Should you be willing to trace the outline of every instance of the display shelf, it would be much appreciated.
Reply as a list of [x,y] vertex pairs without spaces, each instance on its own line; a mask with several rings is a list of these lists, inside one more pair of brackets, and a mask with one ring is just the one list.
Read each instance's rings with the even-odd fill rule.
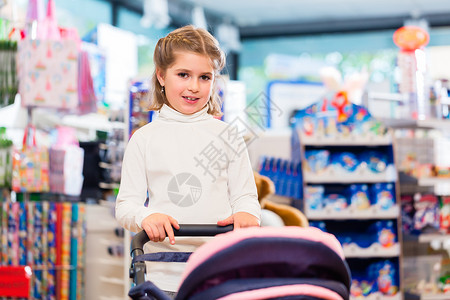
[[314,173],[307,170],[306,169],[303,174],[305,183],[346,183],[344,184],[353,183],[368,183],[391,182],[395,182],[397,179],[397,173],[394,166],[390,165],[386,167],[385,171],[378,173],[372,172],[365,167],[361,165],[353,172],[347,172],[343,170],[336,171],[331,167],[329,167],[322,172],[318,173]]
[[[305,214],[313,225],[338,237],[352,273],[367,277],[374,276],[381,279],[385,274],[384,268],[390,268],[389,274],[395,276],[395,286],[400,292],[403,286],[401,273],[402,267],[402,245],[400,203],[398,177],[394,154],[394,139],[393,130],[388,130],[363,107],[353,105],[348,110],[349,115],[342,113],[345,109],[336,109],[324,99],[297,113],[296,127],[291,138],[292,158],[301,161],[304,196],[303,203]],[[366,297],[356,297],[351,299],[363,299],[380,300],[384,299],[401,300],[403,295],[385,296],[382,292],[382,288],[374,287],[373,293]],[[388,201],[395,204],[391,209],[382,210],[380,206]],[[362,286],[356,281],[353,287],[355,291]],[[357,210],[356,206],[369,208],[365,210]],[[322,207],[326,208],[322,210],[310,210]],[[358,245],[371,245],[364,248]],[[389,241],[390,247],[384,247]],[[330,134],[326,138],[324,132]]]
[[360,135],[358,136],[352,135],[344,137],[318,137],[305,135],[300,133],[300,138],[303,145],[308,146],[381,146],[388,145],[392,144],[392,140],[391,135],[378,136],[372,135]]
[[445,294],[441,293],[443,294],[424,294],[420,295],[420,299],[423,300],[446,300],[450,299],[450,294]]
[[450,294],[438,293],[423,293],[419,295],[414,293],[405,293],[405,299],[424,300],[446,300],[450,299]]
[[418,185],[421,186],[434,186],[442,184],[450,185],[450,178],[446,177],[430,177],[426,178],[419,178],[418,181]]
[[351,300],[402,300],[403,298],[401,293],[398,293],[394,295],[383,295],[383,294],[376,292],[378,293],[373,293],[365,297],[364,296],[356,297],[351,296],[350,299]]
[[418,241],[421,243],[430,243],[434,241],[438,241],[443,242],[450,241],[450,234],[431,233],[426,233],[418,236]]
[[340,211],[337,211],[331,208],[326,208],[322,210],[312,210],[308,208],[305,209],[307,215],[309,219],[314,220],[348,220],[353,219],[357,220],[366,219],[396,219],[398,216],[400,211],[399,206],[395,206],[388,209],[382,209],[374,205],[369,208],[365,210],[358,210],[353,207],[348,207]]
[[351,243],[349,244],[344,244],[343,246],[344,254],[346,258],[361,258],[384,257],[395,257],[399,256],[401,252],[400,245],[397,243],[390,247],[383,247],[380,243],[375,243],[370,246],[366,248],[359,247],[356,243]]
[[432,119],[424,120],[402,119],[387,119],[381,118],[380,120],[388,127],[396,129],[407,128],[415,129],[416,128],[431,129],[450,130],[450,120],[444,119]]

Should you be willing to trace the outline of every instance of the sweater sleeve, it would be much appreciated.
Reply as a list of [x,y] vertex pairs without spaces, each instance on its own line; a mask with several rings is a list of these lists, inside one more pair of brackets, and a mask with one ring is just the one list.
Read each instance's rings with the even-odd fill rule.
[[147,197],[147,182],[145,156],[145,140],[139,134],[141,133],[137,131],[133,135],[127,145],[124,155],[122,166],[121,180],[118,194],[116,199],[115,214],[117,221],[126,229],[135,232],[142,230],[141,224],[143,219],[153,212],[148,208],[144,206],[145,201]]
[[233,148],[234,153],[233,158],[229,161],[228,172],[228,190],[230,202],[232,208],[233,214],[237,212],[246,212],[252,214],[260,220],[261,211],[261,207],[258,200],[257,191],[253,172],[245,143],[242,137],[239,137]]

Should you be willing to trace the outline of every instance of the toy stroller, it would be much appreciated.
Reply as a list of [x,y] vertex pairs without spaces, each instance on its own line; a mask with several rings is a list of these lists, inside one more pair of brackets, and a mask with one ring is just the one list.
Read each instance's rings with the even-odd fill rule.
[[[229,232],[233,227],[219,227],[215,225],[180,225],[180,230],[174,232],[178,236],[217,236],[197,249],[188,259],[176,300],[188,299],[193,300],[224,299],[325,299],[336,300],[349,299],[351,278],[349,269],[340,244],[334,236],[312,227],[252,227]],[[132,261],[130,275],[135,285],[128,294],[134,299],[153,299],[166,300],[170,298],[149,281],[145,281],[145,260],[161,258],[161,253],[156,253],[152,256],[143,253],[143,245],[149,240],[144,231],[133,237],[131,251]]]

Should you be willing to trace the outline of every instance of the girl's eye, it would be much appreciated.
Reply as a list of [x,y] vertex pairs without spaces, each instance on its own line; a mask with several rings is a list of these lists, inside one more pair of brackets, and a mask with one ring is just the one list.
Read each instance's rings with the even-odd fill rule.
[[186,73],[180,72],[182,73],[178,73],[178,76],[182,78],[184,78],[188,77],[188,74]]
[[204,75],[203,76],[202,74],[201,79],[207,81],[211,79],[210,76]]

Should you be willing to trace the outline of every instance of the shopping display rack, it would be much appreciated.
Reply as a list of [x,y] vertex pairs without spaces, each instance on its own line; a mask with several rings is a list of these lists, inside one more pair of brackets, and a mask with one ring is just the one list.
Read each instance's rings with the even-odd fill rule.
[[[312,227],[307,228],[294,226],[280,227],[253,227],[231,231],[232,227],[225,228],[214,225],[180,225],[180,230],[174,232],[178,236],[217,236],[197,249],[188,259],[180,255],[181,261],[187,261],[184,273],[175,300],[191,300],[226,299],[236,297],[240,299],[308,299],[349,300],[351,276],[341,245],[333,235]],[[175,261],[165,259],[163,253],[154,253],[144,254],[143,247],[149,240],[144,231],[133,237],[131,244],[131,261],[130,276],[133,280],[134,286],[130,289],[129,296],[134,299],[147,299],[168,300],[172,299],[152,283],[145,280],[146,267],[144,261]]]
[[6,297],[29,298],[30,296],[31,279],[32,275],[31,267],[27,266],[0,266],[0,297]]

